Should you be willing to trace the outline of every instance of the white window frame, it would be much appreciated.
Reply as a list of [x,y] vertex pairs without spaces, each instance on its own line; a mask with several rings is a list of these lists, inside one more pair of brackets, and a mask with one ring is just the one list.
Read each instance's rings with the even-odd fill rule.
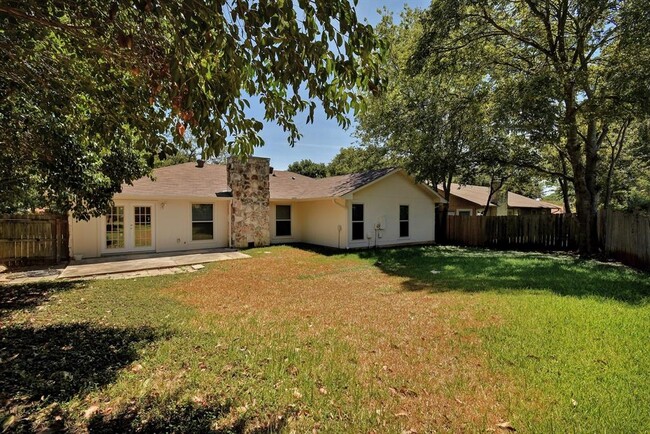
[[458,216],[462,215],[459,213],[464,212],[469,212],[469,215],[470,217],[473,216],[473,210],[471,209],[457,209],[456,211],[456,215]]
[[[207,202],[194,202],[190,204],[190,236],[189,238],[191,243],[207,243],[215,241],[215,204]],[[212,238],[208,239],[195,240],[193,237],[193,223],[207,223],[212,223]],[[212,219],[208,221],[209,220],[194,220],[192,211],[194,205],[210,205],[212,208]]]
[[[350,223],[351,221],[350,230],[350,238],[352,242],[358,242],[366,240],[365,227],[365,203],[352,203],[350,210]],[[362,238],[358,239],[354,239],[354,223],[363,223],[363,233]],[[354,220],[354,214],[353,209],[355,205],[359,205],[363,207],[363,220]]]
[[[293,226],[292,222],[293,212],[293,208],[291,204],[275,204],[275,238],[289,238],[293,237]],[[277,221],[289,221],[289,235],[277,235]],[[277,219],[277,208],[280,207],[289,207],[289,219]]]
[[[110,207],[111,214],[107,212],[103,217],[102,240],[101,250],[106,253],[127,251],[128,245],[128,231],[127,227],[128,223],[127,219],[128,205],[120,203],[121,204],[112,204]],[[108,237],[109,231],[106,229],[108,225],[108,219],[109,215],[113,215],[112,213],[113,209],[122,209],[121,215],[122,219],[122,247],[108,247]],[[112,220],[110,225],[113,225]],[[115,232],[111,230],[110,233]],[[120,215],[118,213],[114,215]]]
[[[410,237],[411,230],[410,229],[410,204],[400,204],[398,210],[398,223],[399,221],[398,232],[399,238],[404,239],[409,239]],[[407,207],[408,219],[404,220],[401,219],[401,207],[403,206]],[[402,236],[401,231],[401,226],[403,222],[406,222],[408,226],[407,233],[408,231],[408,235],[404,236]]]

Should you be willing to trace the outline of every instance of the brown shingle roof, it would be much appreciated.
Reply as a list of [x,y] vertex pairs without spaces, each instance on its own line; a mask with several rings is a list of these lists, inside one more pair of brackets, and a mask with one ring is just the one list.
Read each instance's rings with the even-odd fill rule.
[[552,209],[561,208],[560,206],[539,200],[530,198],[525,196],[510,192],[508,192],[508,206],[515,208],[545,208]]
[[[482,206],[486,204],[489,193],[489,187],[472,185],[463,185],[452,183],[450,193],[455,196]],[[508,192],[508,206],[512,208],[551,208],[549,209],[561,208],[556,205],[543,201],[530,198],[516,193]],[[490,201],[490,206],[496,206],[496,204]],[[442,190],[442,185],[438,185],[439,190]]]
[[316,179],[307,177],[290,172],[275,171],[271,178],[271,199],[312,199],[342,196],[383,177],[398,169],[393,168],[386,168],[366,172]]
[[[154,181],[146,177],[134,181],[133,186],[123,185],[121,194],[125,196],[146,197],[177,197],[214,198],[216,194],[228,191],[226,165],[205,164],[203,168],[199,168],[192,162],[154,169],[153,174]],[[312,199],[343,196],[396,170],[389,168],[354,174],[317,179],[312,178],[291,172],[275,170],[270,177],[270,199]]]
[[[451,185],[450,194],[478,205],[485,206],[489,193],[489,187],[470,185],[463,185],[452,183]],[[497,205],[490,201],[490,206],[495,206]],[[442,191],[442,185],[439,185],[439,190]]]
[[174,197],[214,198],[217,192],[228,191],[226,169],[224,165],[205,164],[203,168],[198,168],[194,162],[170,166],[154,169],[153,174],[154,180],[144,177],[134,181],[132,186],[122,184],[122,196],[155,197],[159,196]]

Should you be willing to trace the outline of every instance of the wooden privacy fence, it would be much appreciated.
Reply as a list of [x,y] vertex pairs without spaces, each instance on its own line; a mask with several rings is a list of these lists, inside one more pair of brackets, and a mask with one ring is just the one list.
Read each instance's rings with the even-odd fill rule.
[[613,211],[602,212],[599,216],[599,235],[601,246],[606,253],[624,263],[641,268],[650,269],[650,216],[637,213],[633,214]]
[[577,220],[571,215],[552,215],[499,216],[447,216],[447,242],[451,244],[518,249],[569,250],[577,248],[578,242]]
[[[456,245],[525,250],[578,250],[578,221],[574,215],[561,215],[490,216],[448,216],[447,220],[446,243]],[[615,211],[601,211],[598,217],[598,229],[599,243],[604,253],[627,264],[643,268],[650,268],[650,216],[639,214],[632,214]]]
[[67,218],[62,215],[0,215],[0,263],[10,266],[42,264],[54,264],[68,259],[68,239],[69,231]]

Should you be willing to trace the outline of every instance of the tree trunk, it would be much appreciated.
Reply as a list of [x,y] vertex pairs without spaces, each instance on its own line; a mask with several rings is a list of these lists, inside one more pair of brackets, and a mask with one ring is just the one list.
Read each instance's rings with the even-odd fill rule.
[[563,177],[558,178],[562,194],[564,207],[564,211],[567,215],[572,213],[569,195],[569,186],[568,173],[565,159],[564,154],[560,156],[561,161]]
[[[489,194],[488,195],[483,214],[484,216],[488,216],[489,209],[491,201],[494,194],[498,193],[505,183],[506,177],[501,177],[495,188],[496,183],[494,174],[491,175]],[[506,196],[506,202],[507,200],[507,194]],[[497,206],[498,208],[498,203]]]
[[593,149],[592,139],[594,135],[592,131],[588,132],[585,138],[585,159],[579,141],[575,91],[573,82],[565,86],[565,115],[564,124],[567,131],[567,141],[566,145],[569,162],[572,166],[576,201],[576,209],[579,226],[578,243],[581,256],[589,256],[596,251],[597,243],[596,206],[594,202],[595,180],[595,166],[593,156],[589,156]]
[[452,177],[451,174],[448,178],[443,181],[443,197],[446,202],[440,207],[441,213],[439,220],[440,224],[439,225],[440,230],[436,233],[440,243],[446,243],[447,239],[447,226],[449,207],[450,194],[451,188],[451,183]]

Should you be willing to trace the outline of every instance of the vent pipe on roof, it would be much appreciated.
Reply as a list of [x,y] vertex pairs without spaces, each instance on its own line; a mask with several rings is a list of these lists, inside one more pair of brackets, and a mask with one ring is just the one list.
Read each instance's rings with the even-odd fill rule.
[[196,167],[199,168],[203,168],[205,163],[205,161],[201,159],[197,159],[197,163]]

